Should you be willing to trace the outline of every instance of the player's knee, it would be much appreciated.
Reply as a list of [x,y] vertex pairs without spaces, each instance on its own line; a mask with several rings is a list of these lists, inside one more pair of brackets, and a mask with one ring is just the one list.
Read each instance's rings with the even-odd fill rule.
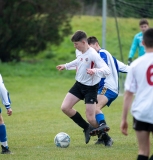
[[61,108],[62,112],[67,113],[68,112],[68,108],[64,105],[62,105]]

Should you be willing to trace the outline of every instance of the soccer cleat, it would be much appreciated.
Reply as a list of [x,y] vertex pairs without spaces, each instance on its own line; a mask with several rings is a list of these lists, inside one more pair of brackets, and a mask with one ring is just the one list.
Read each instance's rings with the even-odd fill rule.
[[104,141],[105,140],[101,139],[97,138],[99,139],[94,143],[97,144],[101,144],[105,145]]
[[90,134],[89,134],[92,129],[93,131],[93,127],[89,124],[89,127],[85,130],[83,131],[85,136],[85,143],[87,144],[90,140]]
[[107,132],[111,129],[105,124],[100,125],[98,128],[96,128],[91,131],[90,130],[90,135],[93,136],[99,135],[100,134],[104,132]]
[[2,150],[1,154],[11,154],[11,150],[10,152],[9,148],[7,148],[1,145],[2,149]]
[[101,144],[105,145],[104,141],[102,137],[103,134],[106,134],[104,133],[100,133],[102,134],[98,134],[98,138],[97,142],[94,143],[97,144]]
[[111,147],[113,145],[113,141],[111,137],[105,132],[106,133],[101,133],[101,134],[98,139],[96,143],[94,144],[103,144],[107,147]]

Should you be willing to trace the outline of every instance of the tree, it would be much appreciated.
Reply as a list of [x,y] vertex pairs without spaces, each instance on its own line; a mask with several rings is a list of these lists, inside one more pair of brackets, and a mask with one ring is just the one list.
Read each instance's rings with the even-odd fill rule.
[[48,43],[57,45],[61,43],[65,36],[69,35],[72,29],[70,23],[70,21],[75,12],[81,7],[78,2],[74,0],[16,0],[0,0],[0,58],[2,62],[6,62],[14,60],[20,60],[20,56],[21,51],[25,54],[37,54],[41,51],[46,49]]

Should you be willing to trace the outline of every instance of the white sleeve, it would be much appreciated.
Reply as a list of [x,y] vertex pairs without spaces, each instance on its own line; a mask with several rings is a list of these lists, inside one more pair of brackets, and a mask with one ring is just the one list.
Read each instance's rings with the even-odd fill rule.
[[122,62],[118,60],[117,61],[119,72],[126,72],[126,73],[129,71],[129,67],[131,66],[126,65]]
[[77,59],[74,60],[70,62],[65,64],[65,69],[68,70],[76,70],[77,68]]
[[6,89],[1,76],[0,77],[0,96],[2,103],[6,108],[7,109],[11,108],[10,107],[11,102],[9,97],[9,93],[8,93],[7,89]]
[[137,84],[134,76],[134,72],[132,67],[131,66],[127,74],[124,87],[126,92],[126,90],[134,93],[135,93],[137,88]]
[[97,56],[95,56],[95,60],[96,64],[97,67],[93,69],[95,69],[95,75],[97,75],[99,77],[104,78],[110,75],[110,69],[109,68],[103,59],[97,54]]

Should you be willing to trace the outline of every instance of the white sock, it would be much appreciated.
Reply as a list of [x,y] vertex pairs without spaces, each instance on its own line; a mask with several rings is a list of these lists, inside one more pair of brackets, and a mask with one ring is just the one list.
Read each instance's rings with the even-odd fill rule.
[[4,147],[8,147],[8,144],[6,140],[5,142],[1,142],[1,143]]

